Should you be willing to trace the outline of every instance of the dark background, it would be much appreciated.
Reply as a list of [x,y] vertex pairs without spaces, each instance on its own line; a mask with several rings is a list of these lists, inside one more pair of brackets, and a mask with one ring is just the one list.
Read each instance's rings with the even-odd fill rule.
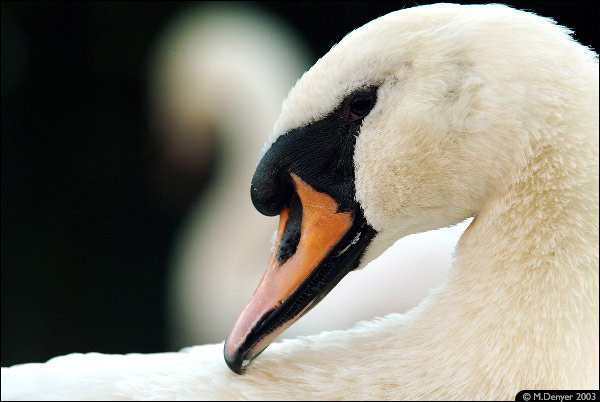
[[[92,351],[110,353],[165,351],[164,281],[172,238],[192,200],[201,193],[206,177],[193,177],[192,193],[168,200],[155,185],[155,149],[149,134],[146,66],[148,56],[168,20],[187,3],[171,2],[74,2],[2,2],[1,209],[1,317],[1,365],[6,366],[26,362],[41,362],[60,354]],[[323,55],[350,30],[388,12],[418,4],[413,2],[264,2],[259,5],[284,19],[310,42],[314,55]],[[598,10],[591,2],[508,2],[516,8],[532,10],[575,30],[579,42],[597,48]]]

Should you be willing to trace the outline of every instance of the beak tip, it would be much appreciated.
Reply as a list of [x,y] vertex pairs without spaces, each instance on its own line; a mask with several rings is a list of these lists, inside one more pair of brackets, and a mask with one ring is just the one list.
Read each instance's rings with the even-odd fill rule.
[[240,357],[238,353],[230,354],[227,349],[227,345],[225,342],[224,351],[224,358],[227,365],[233,372],[239,375],[243,375],[245,371],[245,367],[243,364],[244,360]]

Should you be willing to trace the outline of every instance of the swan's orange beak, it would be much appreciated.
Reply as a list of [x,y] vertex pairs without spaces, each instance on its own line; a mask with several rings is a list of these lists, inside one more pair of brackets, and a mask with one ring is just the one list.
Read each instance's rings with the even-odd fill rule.
[[[281,212],[276,241],[265,273],[256,290],[236,321],[225,344],[224,354],[228,365],[234,372],[241,374],[245,371],[245,367],[287,328],[325,296],[346,273],[356,267],[357,258],[352,258],[352,264],[342,263],[347,250],[358,241],[362,231],[351,233],[354,221],[354,212],[340,212],[338,203],[330,196],[314,189],[297,176],[292,174],[295,190],[300,202],[301,215],[298,210],[299,205],[284,208]],[[289,233],[294,224],[299,226],[299,240]],[[290,216],[301,216],[301,225],[291,220]],[[348,269],[339,269],[340,265]]]

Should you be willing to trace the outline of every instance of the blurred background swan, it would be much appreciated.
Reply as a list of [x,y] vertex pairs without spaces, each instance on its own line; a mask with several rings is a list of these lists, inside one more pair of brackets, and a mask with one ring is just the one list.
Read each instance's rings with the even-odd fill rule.
[[[199,343],[223,341],[235,318],[236,312],[251,293],[251,283],[261,277],[261,268],[269,254],[269,240],[277,219],[264,219],[252,206],[249,196],[249,183],[263,142],[279,112],[281,103],[297,79],[310,65],[312,59],[301,37],[273,16],[249,4],[223,4],[195,5],[185,10],[171,22],[159,44],[155,57],[151,86],[152,103],[166,170],[184,175],[194,175],[187,169],[193,169],[200,161],[213,160],[208,185],[186,216],[173,246],[168,293],[170,343],[176,348]],[[167,179],[165,191],[173,191]]]
[[[270,253],[270,239],[277,226],[277,219],[262,216],[252,206],[249,196],[249,185],[260,150],[280,111],[281,103],[295,82],[310,65],[312,59],[301,36],[273,16],[247,5],[218,4],[194,6],[174,19],[162,38],[154,59],[151,91],[155,122],[163,154],[162,165],[167,171],[192,174],[204,160],[214,159],[212,176],[203,194],[188,214],[176,239],[172,255],[168,293],[170,342],[173,348],[223,341],[237,316],[262,276]],[[424,297],[429,289],[441,284],[450,265],[452,250],[468,222],[458,226],[405,239],[366,269],[349,275],[327,298],[304,318],[285,332],[284,338],[318,333],[324,330],[348,328],[357,322],[414,306]],[[412,283],[411,291],[397,292],[398,283]],[[395,259],[406,262],[402,270],[387,262]],[[167,191],[183,191],[170,188],[168,179],[163,185]]]

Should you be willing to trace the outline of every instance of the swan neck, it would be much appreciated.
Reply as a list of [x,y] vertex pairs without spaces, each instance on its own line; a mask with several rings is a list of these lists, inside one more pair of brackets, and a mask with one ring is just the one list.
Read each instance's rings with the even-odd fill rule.
[[[511,183],[503,190],[488,200],[459,242],[457,249],[457,257],[467,254],[475,254],[481,268],[503,272],[509,267],[534,274],[547,275],[557,275],[559,271],[577,276],[585,276],[594,271],[597,279],[598,270],[598,140],[597,134],[575,140],[588,143],[584,146],[574,147],[564,138],[556,138],[552,141],[538,141]],[[460,267],[461,258],[457,258]]]

